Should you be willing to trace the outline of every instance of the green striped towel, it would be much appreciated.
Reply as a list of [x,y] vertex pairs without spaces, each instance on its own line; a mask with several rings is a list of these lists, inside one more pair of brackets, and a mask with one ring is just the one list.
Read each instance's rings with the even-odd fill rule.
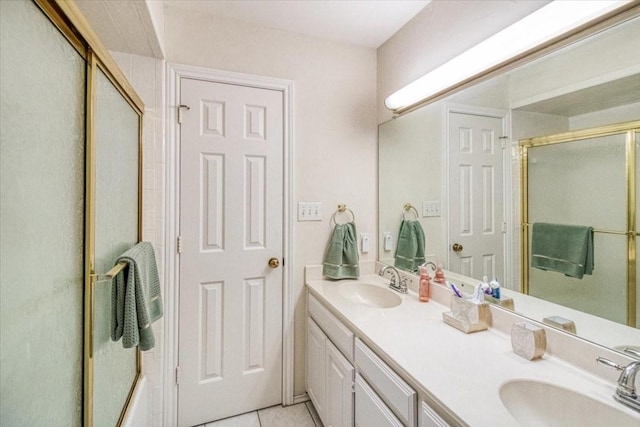
[[594,267],[593,227],[539,223],[533,223],[531,249],[532,255],[531,266],[538,269],[558,272],[574,278],[582,279],[585,274],[592,275]]
[[398,236],[398,242],[395,254],[395,267],[402,269],[406,271],[417,272],[419,266],[425,262],[425,236],[420,222],[416,220],[403,220],[401,224]]
[[129,265],[114,278],[115,282],[112,287],[112,308],[111,337],[113,341],[118,341],[122,336],[123,348],[130,348],[139,345],[141,351],[145,351],[154,347],[155,341],[151,324],[162,316],[163,312],[160,284],[155,255],[152,245],[148,242],[140,242],[120,256],[116,263],[125,262]]
[[359,261],[356,237],[356,228],[353,222],[342,224],[337,224],[334,228],[324,259],[323,266],[323,275],[332,279],[344,279],[348,278],[357,279],[359,276]]

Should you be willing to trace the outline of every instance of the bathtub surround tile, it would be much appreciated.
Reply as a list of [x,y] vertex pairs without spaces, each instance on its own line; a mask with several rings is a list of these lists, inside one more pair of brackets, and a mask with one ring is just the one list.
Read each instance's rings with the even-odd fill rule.
[[257,411],[248,413],[225,419],[205,424],[204,427],[261,427],[261,426]]
[[307,407],[305,404],[298,404],[288,407],[276,406],[260,410],[258,412],[261,427],[315,427],[315,424]]

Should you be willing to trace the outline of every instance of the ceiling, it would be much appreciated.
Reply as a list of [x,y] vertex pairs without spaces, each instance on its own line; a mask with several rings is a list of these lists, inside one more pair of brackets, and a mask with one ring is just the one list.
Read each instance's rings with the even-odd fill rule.
[[152,14],[162,14],[162,6],[175,7],[213,16],[236,20],[331,41],[373,48],[378,48],[426,6],[432,0],[116,0],[75,0],[78,6],[100,38],[109,50],[159,58],[163,57],[162,42],[158,37],[158,29],[154,28]]
[[251,23],[272,28],[338,42],[376,48],[380,46],[428,4],[431,0],[250,0],[171,0],[164,1],[165,5],[174,6],[198,12]]

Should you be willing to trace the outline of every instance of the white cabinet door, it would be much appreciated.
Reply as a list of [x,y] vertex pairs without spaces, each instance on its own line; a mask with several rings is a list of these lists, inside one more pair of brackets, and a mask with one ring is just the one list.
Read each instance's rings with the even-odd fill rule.
[[325,427],[348,427],[353,426],[353,408],[354,404],[353,391],[353,384],[354,368],[349,362],[331,342],[328,338],[326,341],[325,360],[325,394],[326,398],[325,403],[325,417],[323,420]]
[[327,337],[312,319],[308,316],[307,321],[307,343],[306,366],[306,383],[307,393],[313,403],[318,414],[323,421],[326,419],[325,412],[325,352]]
[[355,427],[403,427],[402,423],[391,411],[374,391],[359,374],[356,374],[355,387]]
[[419,407],[419,427],[449,427],[449,425],[438,416],[435,412],[425,401],[421,401]]

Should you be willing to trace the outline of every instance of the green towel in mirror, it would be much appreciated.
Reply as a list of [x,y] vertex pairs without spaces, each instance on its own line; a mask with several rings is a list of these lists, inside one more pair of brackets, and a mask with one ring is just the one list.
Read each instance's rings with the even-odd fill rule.
[[341,279],[350,278],[357,279],[359,276],[359,261],[356,236],[356,228],[353,222],[342,224],[338,224],[334,227],[325,256],[323,264],[323,275],[333,279]]
[[425,236],[420,222],[416,220],[403,220],[401,224],[398,236],[398,242],[395,254],[395,267],[408,271],[417,272],[419,266],[425,262]]
[[538,269],[558,272],[581,280],[584,274],[591,275],[594,268],[594,254],[593,227],[539,223],[535,223],[532,230],[531,255],[531,266]]

